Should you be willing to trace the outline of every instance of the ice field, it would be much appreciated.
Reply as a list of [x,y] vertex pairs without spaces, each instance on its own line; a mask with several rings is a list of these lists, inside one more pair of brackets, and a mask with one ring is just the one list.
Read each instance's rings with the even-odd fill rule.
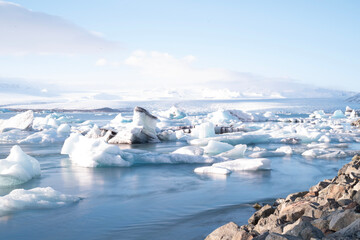
[[114,107],[117,111],[93,112],[32,111],[16,112],[0,108],[0,239],[79,239],[80,235],[84,239],[201,239],[217,227],[230,221],[243,225],[255,210],[251,207],[255,202],[265,203],[293,192],[304,191],[320,180],[331,177],[355,154],[360,152],[360,131],[349,124],[357,118],[360,104],[348,103],[338,99],[281,99],[273,100],[195,101],[173,102],[169,101],[149,102],[120,102]]

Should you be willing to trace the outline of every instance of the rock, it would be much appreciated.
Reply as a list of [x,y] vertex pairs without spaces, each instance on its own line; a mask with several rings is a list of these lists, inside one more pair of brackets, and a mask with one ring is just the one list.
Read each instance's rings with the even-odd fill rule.
[[317,185],[312,186],[309,190],[309,192],[317,192],[323,189],[329,185],[329,182],[324,181],[320,181]]
[[235,235],[239,232],[239,226],[233,222],[230,222],[218,228],[208,235],[205,239],[206,240],[232,240]]
[[270,233],[266,236],[265,240],[301,240],[301,238],[289,235],[284,235],[276,233]]
[[360,204],[360,191],[357,191],[355,195],[353,197],[353,201],[354,201],[358,204]]
[[250,225],[251,224],[256,225],[258,222],[260,218],[266,218],[270,215],[274,213],[275,209],[273,208],[269,205],[266,205],[252,215],[249,219],[248,221]]
[[262,206],[258,203],[255,203],[253,206],[253,208],[258,209],[256,210],[261,209]]
[[289,201],[294,201],[298,198],[305,196],[308,192],[309,191],[306,191],[302,192],[295,193],[288,195],[286,199],[284,200]]
[[331,215],[327,215],[327,216],[322,217],[314,220],[312,221],[311,222],[312,225],[317,228],[321,230],[324,234],[329,230],[330,216]]
[[350,209],[344,211],[343,210],[339,211],[338,211],[332,215],[329,225],[329,229],[334,231],[338,231],[341,229],[346,227],[356,220],[360,218],[360,214],[358,213],[356,213]]
[[360,239],[360,219],[358,219],[356,220],[346,227],[326,237],[325,239],[333,240],[338,239]]
[[311,219],[307,217],[303,217],[299,219],[295,222],[296,223],[290,224],[284,227],[284,231],[283,233],[287,235],[291,235],[296,237],[300,237],[302,239],[306,239],[317,238],[321,239],[324,235],[322,231],[314,226],[310,223]]

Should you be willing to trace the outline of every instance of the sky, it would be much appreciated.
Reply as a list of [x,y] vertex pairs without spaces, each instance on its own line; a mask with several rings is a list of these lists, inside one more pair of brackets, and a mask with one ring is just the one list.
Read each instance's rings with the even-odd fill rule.
[[0,81],[15,82],[25,81],[31,84],[46,84],[67,89],[80,89],[105,91],[160,88],[201,87],[225,88],[249,91],[251,85],[262,85],[271,88],[281,88],[285,84],[307,84],[319,87],[355,91],[360,91],[359,68],[360,70],[360,2],[356,0],[341,1],[325,0],[283,1],[277,0],[217,1],[213,0],[181,1],[156,1],[115,0],[99,1],[67,0],[57,1],[35,0],[15,0],[11,2],[0,1]]

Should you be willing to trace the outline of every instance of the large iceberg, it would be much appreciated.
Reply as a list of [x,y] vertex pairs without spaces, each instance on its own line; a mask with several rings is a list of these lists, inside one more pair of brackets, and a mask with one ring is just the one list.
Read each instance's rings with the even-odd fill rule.
[[60,154],[65,154],[69,155],[70,160],[76,165],[87,167],[92,167],[115,166],[130,166],[131,163],[122,159],[121,155],[121,151],[119,147],[115,145],[108,144],[101,139],[94,139],[85,137],[77,133],[73,133],[65,141]]
[[14,129],[26,130],[31,128],[33,123],[34,117],[33,111],[29,110],[28,111],[18,114],[6,120],[1,120],[0,118],[0,133],[8,129]]
[[120,144],[124,143],[126,144],[147,143],[153,143],[160,142],[157,136],[156,129],[157,117],[153,116],[146,109],[139,107],[135,107],[134,111],[133,120],[129,127],[123,130],[118,132],[115,137],[111,138],[108,143]]
[[26,182],[33,178],[38,176],[41,174],[40,169],[40,165],[38,161],[34,158],[30,156],[23,152],[21,148],[17,145],[12,147],[9,156],[5,159],[0,159],[0,186],[8,186],[21,184]]
[[78,202],[81,198],[74,196],[70,195],[66,195],[54,190],[50,186],[45,188],[35,188],[28,190],[20,189],[16,189],[12,191],[7,195],[0,197],[0,217],[10,213],[22,210],[35,209],[46,209],[62,207],[70,204]]

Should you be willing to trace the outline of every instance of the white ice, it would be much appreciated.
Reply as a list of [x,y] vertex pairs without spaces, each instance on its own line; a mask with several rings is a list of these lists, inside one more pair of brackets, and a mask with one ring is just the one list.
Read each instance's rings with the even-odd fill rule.
[[31,128],[33,123],[34,117],[33,111],[29,110],[28,111],[21,113],[18,114],[8,119],[4,120],[1,120],[0,118],[0,133],[6,130],[10,129],[14,129],[26,130]]
[[221,157],[223,157],[233,159],[241,158],[244,157],[246,149],[247,149],[247,145],[243,144],[238,144],[232,149],[225,152],[221,153],[216,156]]
[[215,137],[215,135],[214,124],[210,122],[206,122],[199,125],[195,126],[191,133],[191,136],[197,138],[202,139],[204,138]]
[[212,140],[211,139],[206,147],[204,147],[204,152],[207,154],[212,155],[216,155],[230,150],[234,149],[234,146],[230,145],[230,144],[217,141]]
[[41,174],[40,165],[38,161],[34,158],[30,156],[23,152],[21,148],[17,144],[11,148],[9,156],[5,159],[0,159],[0,186],[7,186],[18,185],[24,183]]
[[7,195],[0,197],[0,216],[2,216],[15,212],[23,210],[38,209],[48,209],[62,207],[74,203],[78,202],[81,198],[74,196],[70,195],[66,195],[54,190],[50,187],[42,188],[39,187],[28,190],[20,189],[16,189],[12,191]]
[[270,170],[271,168],[271,162],[269,159],[263,158],[258,158],[256,159],[240,159],[216,163],[211,166],[195,168],[193,172],[200,174],[222,174],[226,175],[230,173],[230,172],[239,171],[247,171],[266,170]]
[[60,154],[68,154],[71,161],[76,165],[84,167],[94,167],[115,166],[126,167],[131,165],[131,163],[122,159],[121,155],[121,151],[119,147],[114,145],[107,144],[101,139],[93,139],[85,137],[77,133],[73,133],[65,141]]
[[199,156],[203,155],[204,151],[204,149],[200,147],[194,146],[184,146],[186,147],[182,147],[174,151],[173,153],[178,154],[183,154],[190,155]]

